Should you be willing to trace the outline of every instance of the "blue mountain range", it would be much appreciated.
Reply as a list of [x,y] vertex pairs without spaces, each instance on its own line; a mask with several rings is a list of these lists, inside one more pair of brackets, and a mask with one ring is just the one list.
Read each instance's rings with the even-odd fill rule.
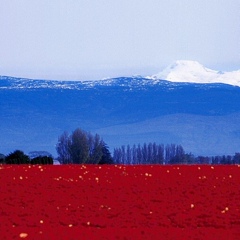
[[108,79],[96,81],[58,81],[25,79],[2,76],[0,80],[0,153],[7,154],[17,149],[27,152],[34,151],[47,151],[56,156],[55,146],[60,135],[65,131],[71,132],[78,127],[90,132],[100,134],[111,150],[122,145],[153,142],[167,144],[173,143],[182,145],[187,152],[191,152],[195,155],[232,155],[236,152],[240,152],[240,87],[220,83],[207,84],[172,82],[161,80],[156,80],[140,77],[127,77]]

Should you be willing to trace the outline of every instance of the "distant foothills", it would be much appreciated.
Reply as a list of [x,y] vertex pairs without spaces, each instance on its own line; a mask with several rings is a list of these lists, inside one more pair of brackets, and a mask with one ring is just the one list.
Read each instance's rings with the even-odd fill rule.
[[[57,139],[64,131],[69,132],[79,127],[88,131],[94,135],[99,134],[106,142],[114,162],[128,163],[135,162],[141,163],[158,161],[167,164],[174,161],[175,149],[184,149],[184,154],[188,153],[191,160],[186,160],[186,155],[184,162],[193,162],[190,152],[196,156],[209,156],[210,160],[205,162],[213,162],[212,157],[221,156],[216,162],[225,162],[224,156],[233,156],[227,160],[232,163],[236,153],[240,152],[240,84],[239,71],[229,72],[220,72],[205,68],[197,62],[187,61],[177,61],[159,74],[146,77],[137,76],[131,77],[123,77],[93,81],[59,81],[26,79],[0,76],[0,152],[6,156],[18,149],[26,153],[40,151],[49,153],[55,160],[59,154],[56,147]],[[148,148],[150,154],[161,148],[164,158],[150,157],[146,160],[146,151],[141,153],[140,149]],[[170,158],[167,153],[169,148],[173,150]],[[136,161],[136,152],[140,154]]]
[[30,152],[27,156],[22,150],[16,150],[6,156],[0,153],[0,164],[77,164],[111,164],[134,165],[149,165],[159,164],[163,165],[170,164],[240,164],[240,153],[237,153],[233,156],[228,155],[207,157],[209,156],[199,156],[195,157],[192,153],[186,153],[181,145],[171,144],[166,145],[153,143],[147,143],[130,146],[130,145],[114,148],[113,157],[108,149],[107,144],[102,140],[98,134],[93,135],[88,132],[86,132],[79,128],[77,128],[70,134],[66,132],[59,136],[56,148],[58,156],[54,161],[53,157],[47,152],[42,152],[38,151]]

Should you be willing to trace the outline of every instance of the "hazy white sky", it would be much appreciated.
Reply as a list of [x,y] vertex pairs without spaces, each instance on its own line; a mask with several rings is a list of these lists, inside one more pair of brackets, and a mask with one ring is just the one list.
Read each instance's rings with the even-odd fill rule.
[[240,0],[0,0],[0,75],[11,75],[25,77],[55,79],[98,79],[106,77],[140,74],[144,75],[156,73],[176,60],[195,60],[210,68],[223,71],[240,69]]

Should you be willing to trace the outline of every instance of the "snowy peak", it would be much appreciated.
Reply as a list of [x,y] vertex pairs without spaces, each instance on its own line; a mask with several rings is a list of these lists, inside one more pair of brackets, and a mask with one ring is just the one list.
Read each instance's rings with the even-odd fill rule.
[[210,69],[205,67],[199,63],[195,61],[181,60],[179,60],[169,66],[161,72],[157,74],[150,77],[150,78],[155,79],[161,79],[170,81],[175,82],[181,82],[202,83],[223,83],[238,86],[240,86],[240,70],[231,72],[221,72]]
[[[28,89],[32,88],[37,89],[47,88],[64,89],[69,89],[82,90],[91,88],[106,87],[104,86],[113,87],[118,87],[131,89],[142,89],[148,86],[161,85],[181,83],[198,83],[202,84],[215,83],[222,83],[235,86],[240,86],[240,70],[236,71],[228,72],[221,72],[210,69],[205,67],[196,61],[180,60],[175,62],[159,73],[151,76],[144,77],[140,76],[124,77],[112,78],[108,78],[100,80],[78,81],[72,81],[68,80],[64,81],[60,80],[42,80],[11,77],[9,76],[0,76],[0,89]],[[173,83],[170,83],[162,80],[167,80]]]

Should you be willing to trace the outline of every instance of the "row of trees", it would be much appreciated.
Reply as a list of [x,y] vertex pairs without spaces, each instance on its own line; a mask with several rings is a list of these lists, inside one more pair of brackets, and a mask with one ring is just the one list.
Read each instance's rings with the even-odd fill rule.
[[210,157],[204,156],[200,156],[196,157],[190,153],[186,153],[181,145],[171,144],[167,144],[165,147],[163,144],[149,143],[148,144],[144,143],[143,145],[139,145],[141,144],[130,146],[130,145],[119,147],[121,148],[115,148],[113,152],[113,159],[116,164],[240,164],[240,153],[237,153],[233,156],[227,155]]
[[11,164],[53,164],[53,157],[51,156],[42,156],[40,155],[33,158],[30,158],[28,155],[24,154],[24,152],[20,150],[17,150],[12,153],[11,153],[5,157],[3,154],[0,154],[0,163]]
[[120,164],[172,164],[177,163],[183,161],[187,161],[187,156],[182,146],[181,145],[169,144],[165,146],[162,144],[151,143],[147,144],[145,143],[142,145],[138,144],[137,146],[135,145],[131,146],[127,144],[127,147],[123,146],[119,148],[115,148],[113,154],[113,158],[115,163]]
[[[196,157],[190,153],[186,153],[181,145],[172,144],[162,145],[164,144],[148,143],[141,144],[131,146],[129,145],[113,149],[113,158],[105,142],[100,137],[98,134],[93,135],[88,132],[86,132],[79,128],[77,128],[70,134],[66,132],[59,136],[56,148],[58,155],[57,160],[62,164],[113,164],[111,163],[120,164],[240,164],[240,153],[237,153],[233,156],[227,155],[210,157],[202,156]],[[30,155],[25,155],[22,151],[16,150],[15,152],[11,153],[5,157],[3,154],[0,154],[0,163],[13,164],[53,164],[53,158],[50,153],[35,151],[28,154]]]
[[236,154],[232,156],[230,155],[215,156],[211,157],[203,156],[197,156],[199,157],[194,158],[194,163],[199,164],[240,164],[240,153],[234,153]]
[[[98,134],[94,135],[88,132],[86,132],[79,128],[78,128],[72,132],[72,135],[65,132],[58,138],[58,142],[56,148],[58,155],[58,161],[62,164],[112,164],[113,162],[110,152],[106,144],[100,137]],[[17,150],[5,157],[3,154],[0,154],[0,163],[11,164],[53,164],[53,157],[46,152],[41,152],[37,151],[31,152],[27,156],[23,151]]]
[[88,132],[86,132],[79,128],[78,128],[71,133],[65,132],[58,138],[58,142],[56,148],[58,155],[58,159],[61,164],[112,164],[113,160],[106,144],[100,137],[98,134],[94,135]]

